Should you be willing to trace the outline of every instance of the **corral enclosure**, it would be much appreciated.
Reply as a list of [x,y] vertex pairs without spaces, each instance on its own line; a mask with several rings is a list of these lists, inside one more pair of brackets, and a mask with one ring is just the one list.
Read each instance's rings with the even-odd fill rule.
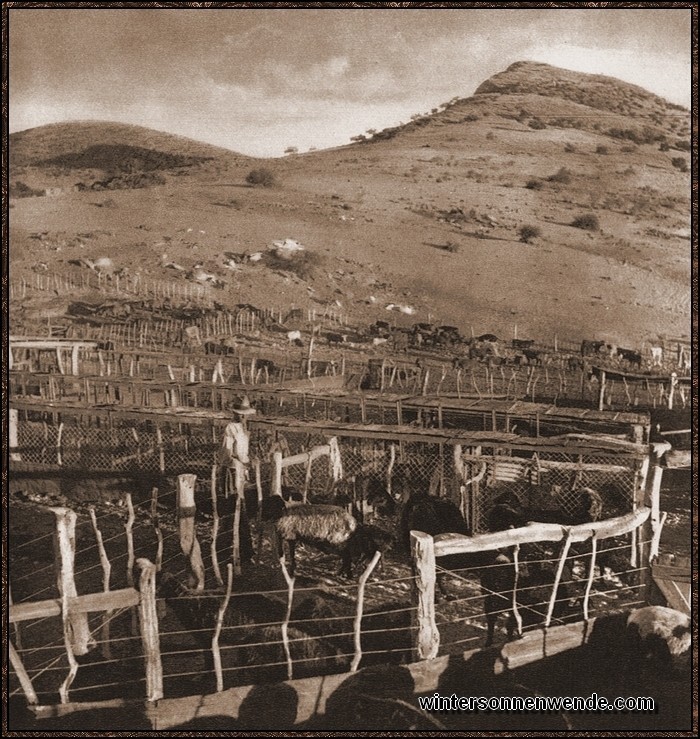
[[[217,586],[211,541],[214,509],[221,520],[216,550],[223,563],[230,555],[233,498],[226,498],[226,475],[212,466],[228,418],[226,413],[209,411],[147,412],[46,407],[42,413],[25,407],[18,412],[18,440],[12,489],[21,496],[10,521],[14,564],[11,587],[17,605],[52,596],[54,587],[51,541],[52,515],[46,514],[45,533],[38,542],[26,517],[31,502],[63,504],[78,496],[78,525],[76,537],[76,578],[78,593],[98,591],[100,568],[95,528],[88,516],[90,503],[100,511],[97,525],[103,532],[108,559],[113,562],[111,587],[128,586],[135,558],[156,558],[159,536],[163,537],[162,569],[183,579],[190,568],[178,540],[173,478],[181,474],[196,473],[197,531],[205,555],[207,587]],[[529,510],[552,510],[551,488],[559,483],[569,493],[577,486],[595,487],[604,499],[603,519],[636,511],[643,498],[647,448],[631,442],[558,438],[521,438],[513,434],[298,421],[282,418],[251,420],[251,453],[260,463],[260,494],[267,495],[278,476],[284,486],[302,491],[311,502],[333,502],[337,493],[337,473],[324,455],[277,469],[278,460],[295,457],[333,441],[339,451],[345,495],[361,503],[362,480],[373,479],[394,494],[429,494],[456,502],[474,533],[485,530],[488,511],[501,496],[513,495]],[[346,671],[357,653],[353,638],[357,588],[328,575],[334,559],[307,553],[296,585],[289,643],[308,646],[290,654],[293,676]],[[415,648],[410,623],[415,606],[410,595],[413,579],[406,559],[397,553],[388,555],[384,573],[367,583],[365,614],[362,622],[362,664],[408,661]],[[240,623],[224,627],[226,685],[281,679],[288,673],[279,622],[269,615],[258,627]],[[197,629],[174,609],[171,601],[159,625],[166,695],[195,692],[212,680],[206,657],[211,648],[196,640]],[[73,696],[120,697],[127,686],[115,677],[123,670],[130,694],[140,691],[132,670],[141,658],[141,638],[135,635],[132,617],[114,610],[112,635],[101,647],[115,652],[79,669]],[[50,697],[66,674],[64,648],[60,638],[60,620],[53,616],[21,624],[19,634],[25,648],[19,652],[39,691]],[[445,633],[441,648],[444,654],[476,646],[484,639],[483,594],[469,573],[451,584],[458,597],[438,606],[438,621]],[[607,542],[610,553],[627,562],[610,582],[600,568],[590,612],[644,602],[639,555],[649,545],[635,533]],[[264,542],[256,565],[243,567],[228,608],[235,613],[238,599],[258,597],[256,622],[266,613],[283,613],[286,591],[272,552]],[[571,598],[582,596],[585,585],[585,553],[569,554]],[[116,476],[112,494],[97,493],[97,502],[85,493],[86,479]],[[67,479],[57,494],[29,481],[41,471]],[[558,562],[556,547],[523,553],[524,559]],[[575,511],[576,499],[563,496],[555,506],[564,516]],[[549,596],[526,607],[545,618]],[[208,645],[212,627],[211,614],[200,628]],[[396,525],[390,518],[375,517],[375,522],[391,531]],[[174,601],[193,602],[192,593],[184,590]],[[205,598],[219,604],[225,595],[219,590]],[[251,545],[262,525],[254,519]],[[204,618],[199,604],[189,618]],[[249,481],[249,493],[257,499],[254,479]],[[580,607],[563,618],[581,618]],[[99,616],[91,616],[92,628],[99,630]],[[129,483],[137,469],[145,479]],[[125,488],[132,493],[124,506]],[[248,636],[236,639],[242,627]],[[307,652],[316,640],[319,649]]]
[[[37,608],[14,626],[18,655],[40,703],[55,703],[60,693],[69,703],[144,697],[153,688],[142,618],[135,618],[136,559],[156,562],[157,631],[164,696],[194,695],[224,688],[341,672],[374,665],[405,664],[419,656],[420,620],[410,556],[401,541],[382,555],[383,568],[364,583],[339,579],[335,557],[305,548],[293,587],[284,578],[257,511],[268,493],[296,489],[310,502],[350,506],[362,518],[401,539],[399,515],[376,510],[366,491],[374,488],[394,501],[423,495],[455,504],[472,535],[488,532],[490,512],[504,500],[537,519],[574,523],[581,514],[581,489],[594,489],[600,497],[602,521],[644,513],[650,491],[650,408],[687,403],[684,385],[671,375],[634,377],[609,364],[607,384],[587,363],[571,362],[571,349],[550,348],[547,364],[506,364],[469,356],[454,362],[436,352],[373,353],[310,342],[307,347],[273,346],[252,333],[229,348],[217,331],[211,354],[205,349],[211,329],[254,329],[257,314],[240,313],[239,325],[222,317],[176,328],[186,347],[166,352],[148,337],[147,325],[75,339],[14,339],[11,384],[12,511],[10,532],[14,566],[10,584],[16,608]],[[518,552],[520,627],[532,634],[648,602],[650,553],[658,550],[659,520],[654,518],[600,541],[597,558],[588,544],[547,541],[523,544]],[[496,640],[501,643],[514,605],[510,564],[486,565],[444,572],[439,560],[435,568],[441,588],[434,615],[442,655],[457,655],[485,644],[488,616],[498,616]],[[80,596],[108,587],[103,615],[96,606],[87,623],[99,646],[84,656],[73,680],[65,680],[71,665],[60,624],[72,611],[32,602],[56,595],[53,555],[55,520],[45,507],[68,507],[76,511],[75,583]],[[253,467],[244,488],[249,516],[235,504],[233,476],[215,464],[232,408],[245,393],[259,413],[249,423]],[[193,566],[183,542],[176,488],[180,476],[195,475],[193,530],[204,556],[204,594],[191,590]],[[226,595],[225,563],[235,564],[233,593]],[[223,614],[218,659],[212,641],[218,612]],[[249,535],[232,536],[240,521]]]

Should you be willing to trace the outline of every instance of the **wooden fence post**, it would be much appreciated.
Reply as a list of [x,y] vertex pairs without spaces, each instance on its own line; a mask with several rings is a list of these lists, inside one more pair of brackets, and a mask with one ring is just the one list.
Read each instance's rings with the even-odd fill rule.
[[652,554],[652,543],[658,528],[662,525],[660,513],[660,493],[663,470],[661,466],[661,458],[672,446],[667,442],[660,442],[650,444],[650,473],[647,477],[644,504],[651,509],[650,515],[641,528],[639,545],[640,557],[637,567],[643,568],[644,581],[646,586],[646,595],[648,601],[653,587],[653,579],[651,575],[650,561]]
[[436,566],[433,537],[420,531],[410,531],[412,560],[414,568],[414,586],[417,598],[417,608],[413,616],[414,624],[417,629],[415,653],[418,660],[432,659],[438,655],[440,637],[435,618],[435,600]]
[[9,643],[9,654],[11,665],[17,675],[26,698],[29,705],[34,705],[38,704],[38,698],[30,679],[18,654],[11,640]]
[[273,464],[272,487],[271,495],[282,495],[282,462],[283,456],[281,451],[275,451],[273,454]]
[[212,651],[217,687],[217,692],[222,692],[224,688],[222,665],[221,664],[221,655],[219,645],[219,640],[225,614],[231,597],[233,577],[233,568],[230,562],[227,566],[227,585],[225,597],[220,606],[217,615],[215,630],[212,639]]
[[9,443],[10,461],[16,462],[21,460],[21,454],[18,450],[19,446],[19,435],[18,430],[19,426],[18,419],[18,409],[9,408]]
[[157,445],[159,453],[159,468],[161,473],[165,473],[165,456],[164,452],[162,432],[160,426],[156,426],[156,437]]
[[381,557],[381,551],[376,551],[372,559],[361,576],[358,584],[357,607],[354,622],[354,643],[355,651],[350,668],[350,672],[356,672],[359,667],[362,658],[361,637],[361,628],[364,606],[364,598],[366,583]]
[[221,574],[218,558],[217,547],[217,541],[220,522],[220,518],[218,513],[217,492],[217,463],[212,464],[211,479],[212,516],[213,520],[212,529],[211,554],[213,568],[215,577],[219,585],[223,585],[223,580]]
[[[238,460],[233,458],[234,491],[235,489],[233,517],[231,534],[232,536],[232,562],[235,575],[240,575],[242,571],[240,555],[240,532],[241,512],[244,502],[243,491],[239,488],[244,478],[243,464]],[[227,481],[230,480],[231,468],[227,468]]]
[[152,702],[163,698],[163,674],[159,641],[159,627],[157,615],[156,590],[156,566],[145,558],[138,558],[137,564],[141,570],[139,588],[140,592],[139,613],[140,627],[145,661],[146,683],[146,700]]
[[[59,594],[67,604],[67,599],[77,596],[74,575],[75,547],[75,529],[77,516],[75,512],[65,507],[52,507],[51,511],[56,517],[55,545],[57,550],[56,562],[57,568],[57,585]],[[69,633],[69,644],[73,653],[79,656],[86,654],[97,644],[90,633],[88,621],[86,613],[67,614]]]
[[[104,546],[102,534],[98,527],[94,506],[89,507],[89,513],[96,538],[99,555],[103,573],[103,592],[110,592],[110,587],[111,565]],[[111,660],[110,633],[110,622],[112,611],[105,611],[102,615],[101,640],[102,640],[102,652],[105,660]]]
[[196,508],[195,499],[195,483],[197,478],[196,474],[180,474],[177,479],[177,507],[179,523],[179,529],[181,550],[188,558],[191,570],[197,579],[196,590],[200,591],[204,589],[205,581],[205,570],[202,558],[200,545],[196,536],[195,519]]
[[599,389],[598,406],[598,410],[600,411],[604,410],[605,404],[605,399],[604,397],[606,385],[606,375],[605,371],[601,370],[599,374]]

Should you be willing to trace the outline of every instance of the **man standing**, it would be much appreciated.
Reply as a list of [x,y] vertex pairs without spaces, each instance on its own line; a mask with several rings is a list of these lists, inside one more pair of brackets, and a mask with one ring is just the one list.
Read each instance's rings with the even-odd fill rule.
[[245,396],[231,410],[235,419],[226,426],[221,447],[217,456],[217,462],[227,468],[226,477],[226,498],[230,492],[230,470],[234,472],[234,487],[236,494],[234,499],[233,544],[232,558],[235,573],[240,575],[241,561],[241,553],[244,560],[249,561],[252,555],[252,545],[247,517],[245,513],[245,500],[244,496],[245,484],[248,477],[250,436],[246,423],[248,416],[254,415],[256,411],[251,407],[249,397]]

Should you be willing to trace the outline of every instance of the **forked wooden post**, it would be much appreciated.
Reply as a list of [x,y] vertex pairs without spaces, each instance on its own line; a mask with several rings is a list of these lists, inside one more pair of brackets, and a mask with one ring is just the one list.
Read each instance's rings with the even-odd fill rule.
[[195,522],[196,507],[194,494],[196,478],[196,474],[180,474],[177,479],[177,505],[179,524],[180,543],[182,552],[188,557],[191,570],[197,579],[196,590],[203,590],[205,583],[205,570],[201,553],[201,548],[196,535]]
[[[64,601],[77,595],[74,577],[75,545],[75,529],[77,516],[75,512],[65,507],[49,508],[56,517],[55,545],[57,550],[56,562],[57,570],[57,585],[59,594]],[[67,616],[69,623],[69,639],[72,652],[79,656],[87,654],[96,643],[90,634],[87,613],[73,613]]]
[[414,625],[417,629],[415,655],[418,660],[422,660],[435,658],[438,653],[440,638],[435,618],[435,598],[436,564],[433,537],[420,531],[410,531],[412,561],[414,568],[414,586],[416,594],[417,606],[414,617]]
[[141,635],[144,653],[146,678],[146,700],[152,702],[163,698],[163,673],[159,641],[159,628],[156,603],[156,566],[145,558],[138,558],[137,564],[141,570],[139,586],[140,593],[139,610],[139,616]]

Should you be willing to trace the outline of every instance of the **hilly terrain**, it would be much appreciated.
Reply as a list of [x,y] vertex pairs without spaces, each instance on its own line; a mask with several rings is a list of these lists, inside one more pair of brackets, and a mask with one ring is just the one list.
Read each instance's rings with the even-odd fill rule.
[[[10,282],[36,269],[56,275],[86,268],[74,264],[108,257],[128,274],[181,282],[199,268],[216,278],[216,300],[225,306],[245,303],[277,309],[329,306],[344,312],[351,324],[366,324],[381,319],[406,324],[428,320],[458,326],[464,334],[489,332],[538,338],[597,338],[628,345],[690,335],[691,261],[690,112],[635,86],[608,77],[588,75],[522,61],[483,82],[471,97],[454,99],[399,126],[357,134],[347,146],[262,161],[162,132],[119,124],[95,122],[61,123],[10,135]],[[21,305],[36,315],[59,314],[76,296],[33,292]],[[306,248],[291,258],[268,258],[271,242],[291,238]],[[386,311],[389,305],[404,307],[404,312]]]

